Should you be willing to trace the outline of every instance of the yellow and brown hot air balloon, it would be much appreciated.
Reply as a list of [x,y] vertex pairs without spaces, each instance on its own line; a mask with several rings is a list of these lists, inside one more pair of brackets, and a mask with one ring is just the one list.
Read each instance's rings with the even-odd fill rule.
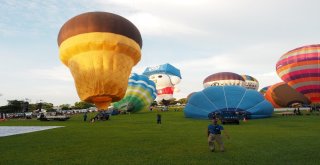
[[140,61],[141,55],[142,39],[139,31],[136,26],[126,19],[118,15],[105,12],[87,12],[74,17],[67,21],[61,28],[58,36],[58,40],[60,59],[70,70],[75,81],[77,92],[81,100],[93,103],[101,110],[106,109],[109,105],[112,102],[121,100],[126,92],[128,80],[132,67]]

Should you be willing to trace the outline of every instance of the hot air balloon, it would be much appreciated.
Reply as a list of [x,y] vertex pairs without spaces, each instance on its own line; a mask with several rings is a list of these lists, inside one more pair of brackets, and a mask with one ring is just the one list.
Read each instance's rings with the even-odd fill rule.
[[263,87],[262,90],[261,88],[259,92],[263,95],[265,96],[266,91],[267,91],[270,86],[265,86],[267,87]]
[[310,101],[302,94],[298,92],[292,88],[284,82],[280,82],[269,87],[265,94],[265,98],[270,102],[271,102],[274,107],[277,108],[286,107],[290,107],[294,104],[310,104]]
[[187,103],[188,101],[193,94],[197,92],[191,92],[191,93],[187,95],[186,100]]
[[167,63],[160,65],[151,67],[147,67],[143,73],[143,75],[145,75],[149,77],[149,79],[155,82],[157,91],[157,98],[155,99],[158,103],[164,101],[169,100],[173,98],[173,94],[174,92],[178,92],[180,90],[175,86],[179,83],[180,83],[182,76],[181,78],[180,70],[173,66],[173,65]]
[[273,106],[266,100],[264,98],[259,92],[239,86],[214,86],[203,89],[202,91],[192,94],[189,100],[184,109],[184,113],[187,118],[191,118],[208,119],[208,115],[214,112],[231,111],[241,112],[245,112],[249,114],[248,118],[259,118],[270,117],[273,112]]
[[259,86],[259,83],[257,79],[251,76],[247,75],[240,75],[244,78],[245,82],[245,88],[249,89],[258,90]]
[[153,81],[149,80],[146,76],[133,73],[130,77],[129,80],[128,87],[125,95],[123,99],[118,102],[114,103],[113,105],[116,109],[123,110],[130,112],[137,112],[148,108],[157,96],[155,83]]
[[299,92],[305,95],[313,103],[320,103],[320,44],[315,45],[310,45],[297,48],[290,51],[284,54],[279,60],[276,65],[276,70],[280,78],[290,86]]
[[245,81],[243,77],[235,73],[229,72],[218,72],[220,73],[216,73],[209,76],[204,79],[203,84],[204,88],[206,88],[212,86],[241,86],[245,87]]
[[118,15],[105,12],[87,12],[74,17],[67,21],[61,28],[58,36],[58,40],[60,59],[70,70],[74,79],[77,92],[81,100],[93,103],[97,106],[99,110],[107,109],[107,108],[111,102],[118,101],[123,97],[127,88],[129,75],[130,75],[132,67],[140,61],[141,55],[142,40],[139,30],[128,20]]

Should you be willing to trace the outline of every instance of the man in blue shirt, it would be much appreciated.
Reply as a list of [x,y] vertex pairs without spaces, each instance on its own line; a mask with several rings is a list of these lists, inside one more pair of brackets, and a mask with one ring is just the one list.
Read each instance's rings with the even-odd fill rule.
[[214,152],[215,148],[214,141],[216,141],[219,145],[222,152],[224,151],[224,145],[223,143],[221,133],[223,129],[225,134],[228,139],[229,137],[229,136],[222,126],[217,123],[217,119],[214,118],[212,121],[212,124],[209,124],[208,127],[207,132],[208,138],[209,150],[210,148],[211,152]]

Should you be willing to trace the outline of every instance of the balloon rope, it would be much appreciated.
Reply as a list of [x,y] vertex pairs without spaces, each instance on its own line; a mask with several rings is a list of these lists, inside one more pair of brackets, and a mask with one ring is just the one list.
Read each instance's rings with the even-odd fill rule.
[[217,109],[219,108],[207,97],[203,91],[201,91],[201,92],[210,103]]
[[242,102],[244,97],[246,94],[247,90],[245,90],[244,94],[243,94],[241,99],[236,108],[236,110],[237,110],[239,106]]
[[262,100],[261,102],[250,108],[246,110],[247,112],[251,109],[256,107],[261,104],[265,101],[267,100]]
[[223,87],[223,91],[225,99],[226,106],[227,108],[227,112],[228,110],[228,105],[226,96],[225,92],[225,88],[224,87],[226,86],[221,86]]

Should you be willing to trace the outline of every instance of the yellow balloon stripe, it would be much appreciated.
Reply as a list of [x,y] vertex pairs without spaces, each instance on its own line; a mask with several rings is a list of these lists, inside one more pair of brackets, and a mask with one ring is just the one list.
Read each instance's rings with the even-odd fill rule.
[[59,51],[60,51],[60,58],[63,63],[68,66],[74,78],[78,94],[81,100],[94,103],[98,108],[99,110],[106,109],[111,102],[118,101],[124,96],[128,83],[128,78],[131,72],[132,67],[141,59],[141,53],[140,46],[133,40],[127,37],[116,34],[103,32],[93,32],[91,33],[86,33],[77,35],[69,38],[61,43]]
[[288,52],[282,56],[279,60],[280,61],[286,58],[289,58],[290,56],[294,56],[302,54],[308,54],[315,53],[319,52],[320,48],[320,46],[316,46],[318,47],[304,47],[296,49],[293,50]]
[[63,63],[68,66],[68,62],[72,57],[80,54],[87,51],[99,50],[114,50],[120,53],[126,54],[130,56],[134,61],[134,65],[137,64],[141,57],[141,53],[140,46],[133,40],[127,37],[118,34],[103,32],[92,32],[90,33],[85,33],[74,36],[67,39],[61,43],[59,50],[60,54],[60,58]]
[[142,99],[145,103],[146,104],[150,103],[154,100],[151,99],[152,97],[149,92],[145,89],[141,87],[128,87],[128,88],[125,95],[128,96],[133,95]]

